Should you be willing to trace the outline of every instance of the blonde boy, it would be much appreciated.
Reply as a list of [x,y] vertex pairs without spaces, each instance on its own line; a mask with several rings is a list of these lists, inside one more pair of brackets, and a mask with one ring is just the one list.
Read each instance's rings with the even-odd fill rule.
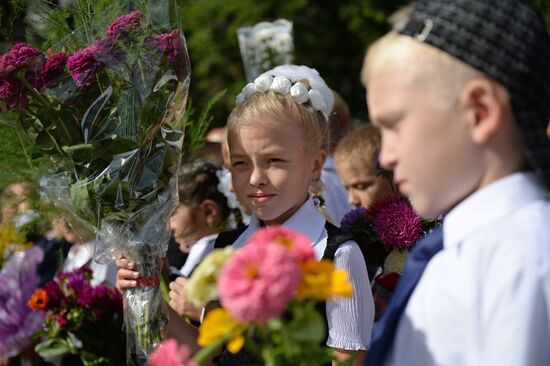
[[380,148],[380,133],[378,129],[370,124],[366,124],[358,128],[349,132],[340,142],[337,146],[335,152],[334,157],[336,169],[343,185],[347,191],[349,203],[354,206],[367,208],[373,203],[388,195],[393,193],[391,182],[380,175],[377,167]]
[[550,38],[541,20],[533,10],[520,0],[418,0],[409,20],[399,34],[393,31],[372,46],[366,58],[363,73],[371,119],[382,131],[381,163],[394,171],[394,180],[401,192],[410,197],[416,210],[427,219],[448,211],[441,231],[436,231],[418,244],[410,254],[403,276],[389,305],[375,332],[366,365],[550,365],[550,206],[547,190],[550,185],[550,145],[547,140],[546,129],[550,114]]

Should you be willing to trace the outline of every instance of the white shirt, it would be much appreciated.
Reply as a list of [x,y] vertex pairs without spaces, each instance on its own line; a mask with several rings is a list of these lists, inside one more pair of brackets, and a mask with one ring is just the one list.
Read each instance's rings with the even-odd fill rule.
[[93,260],[94,242],[88,242],[83,244],[73,244],[69,249],[68,255],[63,264],[62,268],[64,272],[69,272],[88,264],[92,270],[93,277],[90,282],[92,286],[94,286],[105,283],[115,287],[116,279],[116,273],[117,269],[113,261],[106,264],[100,264]]
[[333,157],[329,155],[324,164],[321,173],[321,180],[323,184],[323,197],[325,201],[326,210],[336,226],[338,227],[344,215],[354,208],[349,203],[346,189],[341,184],[340,179],[335,168]]
[[[327,340],[327,346],[349,350],[367,350],[370,343],[372,327],[374,319],[374,304],[364,260],[358,245],[352,241],[347,241],[339,246],[336,251],[334,261],[335,267],[345,269],[353,286],[353,296],[349,298],[336,298],[326,301],[326,311],[329,330],[329,336]],[[310,237],[317,261],[321,259],[327,244],[328,235],[325,229],[325,218],[316,210],[311,197],[301,207],[296,213],[282,225]],[[232,246],[235,249],[242,248],[246,243],[252,234],[260,228],[260,223],[256,216],[252,215],[250,224]]]
[[443,225],[444,247],[430,262],[411,297],[397,330],[394,346],[387,363],[393,365],[550,365],[550,201],[540,182],[531,173],[517,173],[500,180],[478,191],[456,206],[446,217]]
[[192,245],[185,263],[180,270],[181,274],[185,277],[189,277],[194,268],[201,262],[203,258],[207,256],[214,248],[216,238],[218,237],[218,233],[210,235],[200,238],[196,243]]

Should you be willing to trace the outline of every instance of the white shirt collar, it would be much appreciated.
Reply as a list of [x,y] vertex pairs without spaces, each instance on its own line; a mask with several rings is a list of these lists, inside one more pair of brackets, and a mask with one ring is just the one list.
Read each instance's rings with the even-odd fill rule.
[[[298,232],[308,237],[313,245],[319,241],[323,234],[326,218],[317,211],[311,197],[309,197],[303,205],[288,219],[283,224],[283,226]],[[250,220],[250,224],[240,237],[236,240],[232,246],[234,249],[238,249],[244,246],[248,240],[260,227],[260,220],[253,214]]]
[[514,212],[527,203],[538,200],[545,199],[547,195],[542,184],[533,173],[520,172],[505,177],[473,193],[449,212],[446,216],[443,223],[444,237],[444,246],[448,248],[457,245],[470,235],[497,220]]

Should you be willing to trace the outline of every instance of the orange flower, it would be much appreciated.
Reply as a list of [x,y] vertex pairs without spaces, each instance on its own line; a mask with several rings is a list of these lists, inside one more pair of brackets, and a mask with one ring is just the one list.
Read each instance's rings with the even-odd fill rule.
[[48,302],[48,296],[47,292],[43,289],[40,289],[35,292],[27,303],[30,308],[34,311],[47,311],[46,307]]

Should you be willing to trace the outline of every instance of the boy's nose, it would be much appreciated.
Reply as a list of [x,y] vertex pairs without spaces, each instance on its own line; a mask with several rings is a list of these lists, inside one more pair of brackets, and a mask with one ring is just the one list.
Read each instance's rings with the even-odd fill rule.
[[355,207],[359,207],[360,202],[359,201],[357,197],[352,191],[353,190],[349,190],[348,193],[348,201],[351,206]]
[[382,168],[389,170],[393,170],[397,162],[397,156],[395,153],[394,145],[391,141],[387,141],[383,137],[381,143],[381,148],[379,156],[379,161]]
[[263,185],[266,183],[266,178],[264,170],[260,168],[255,167],[253,170],[250,177],[250,183],[252,186],[256,186]]

